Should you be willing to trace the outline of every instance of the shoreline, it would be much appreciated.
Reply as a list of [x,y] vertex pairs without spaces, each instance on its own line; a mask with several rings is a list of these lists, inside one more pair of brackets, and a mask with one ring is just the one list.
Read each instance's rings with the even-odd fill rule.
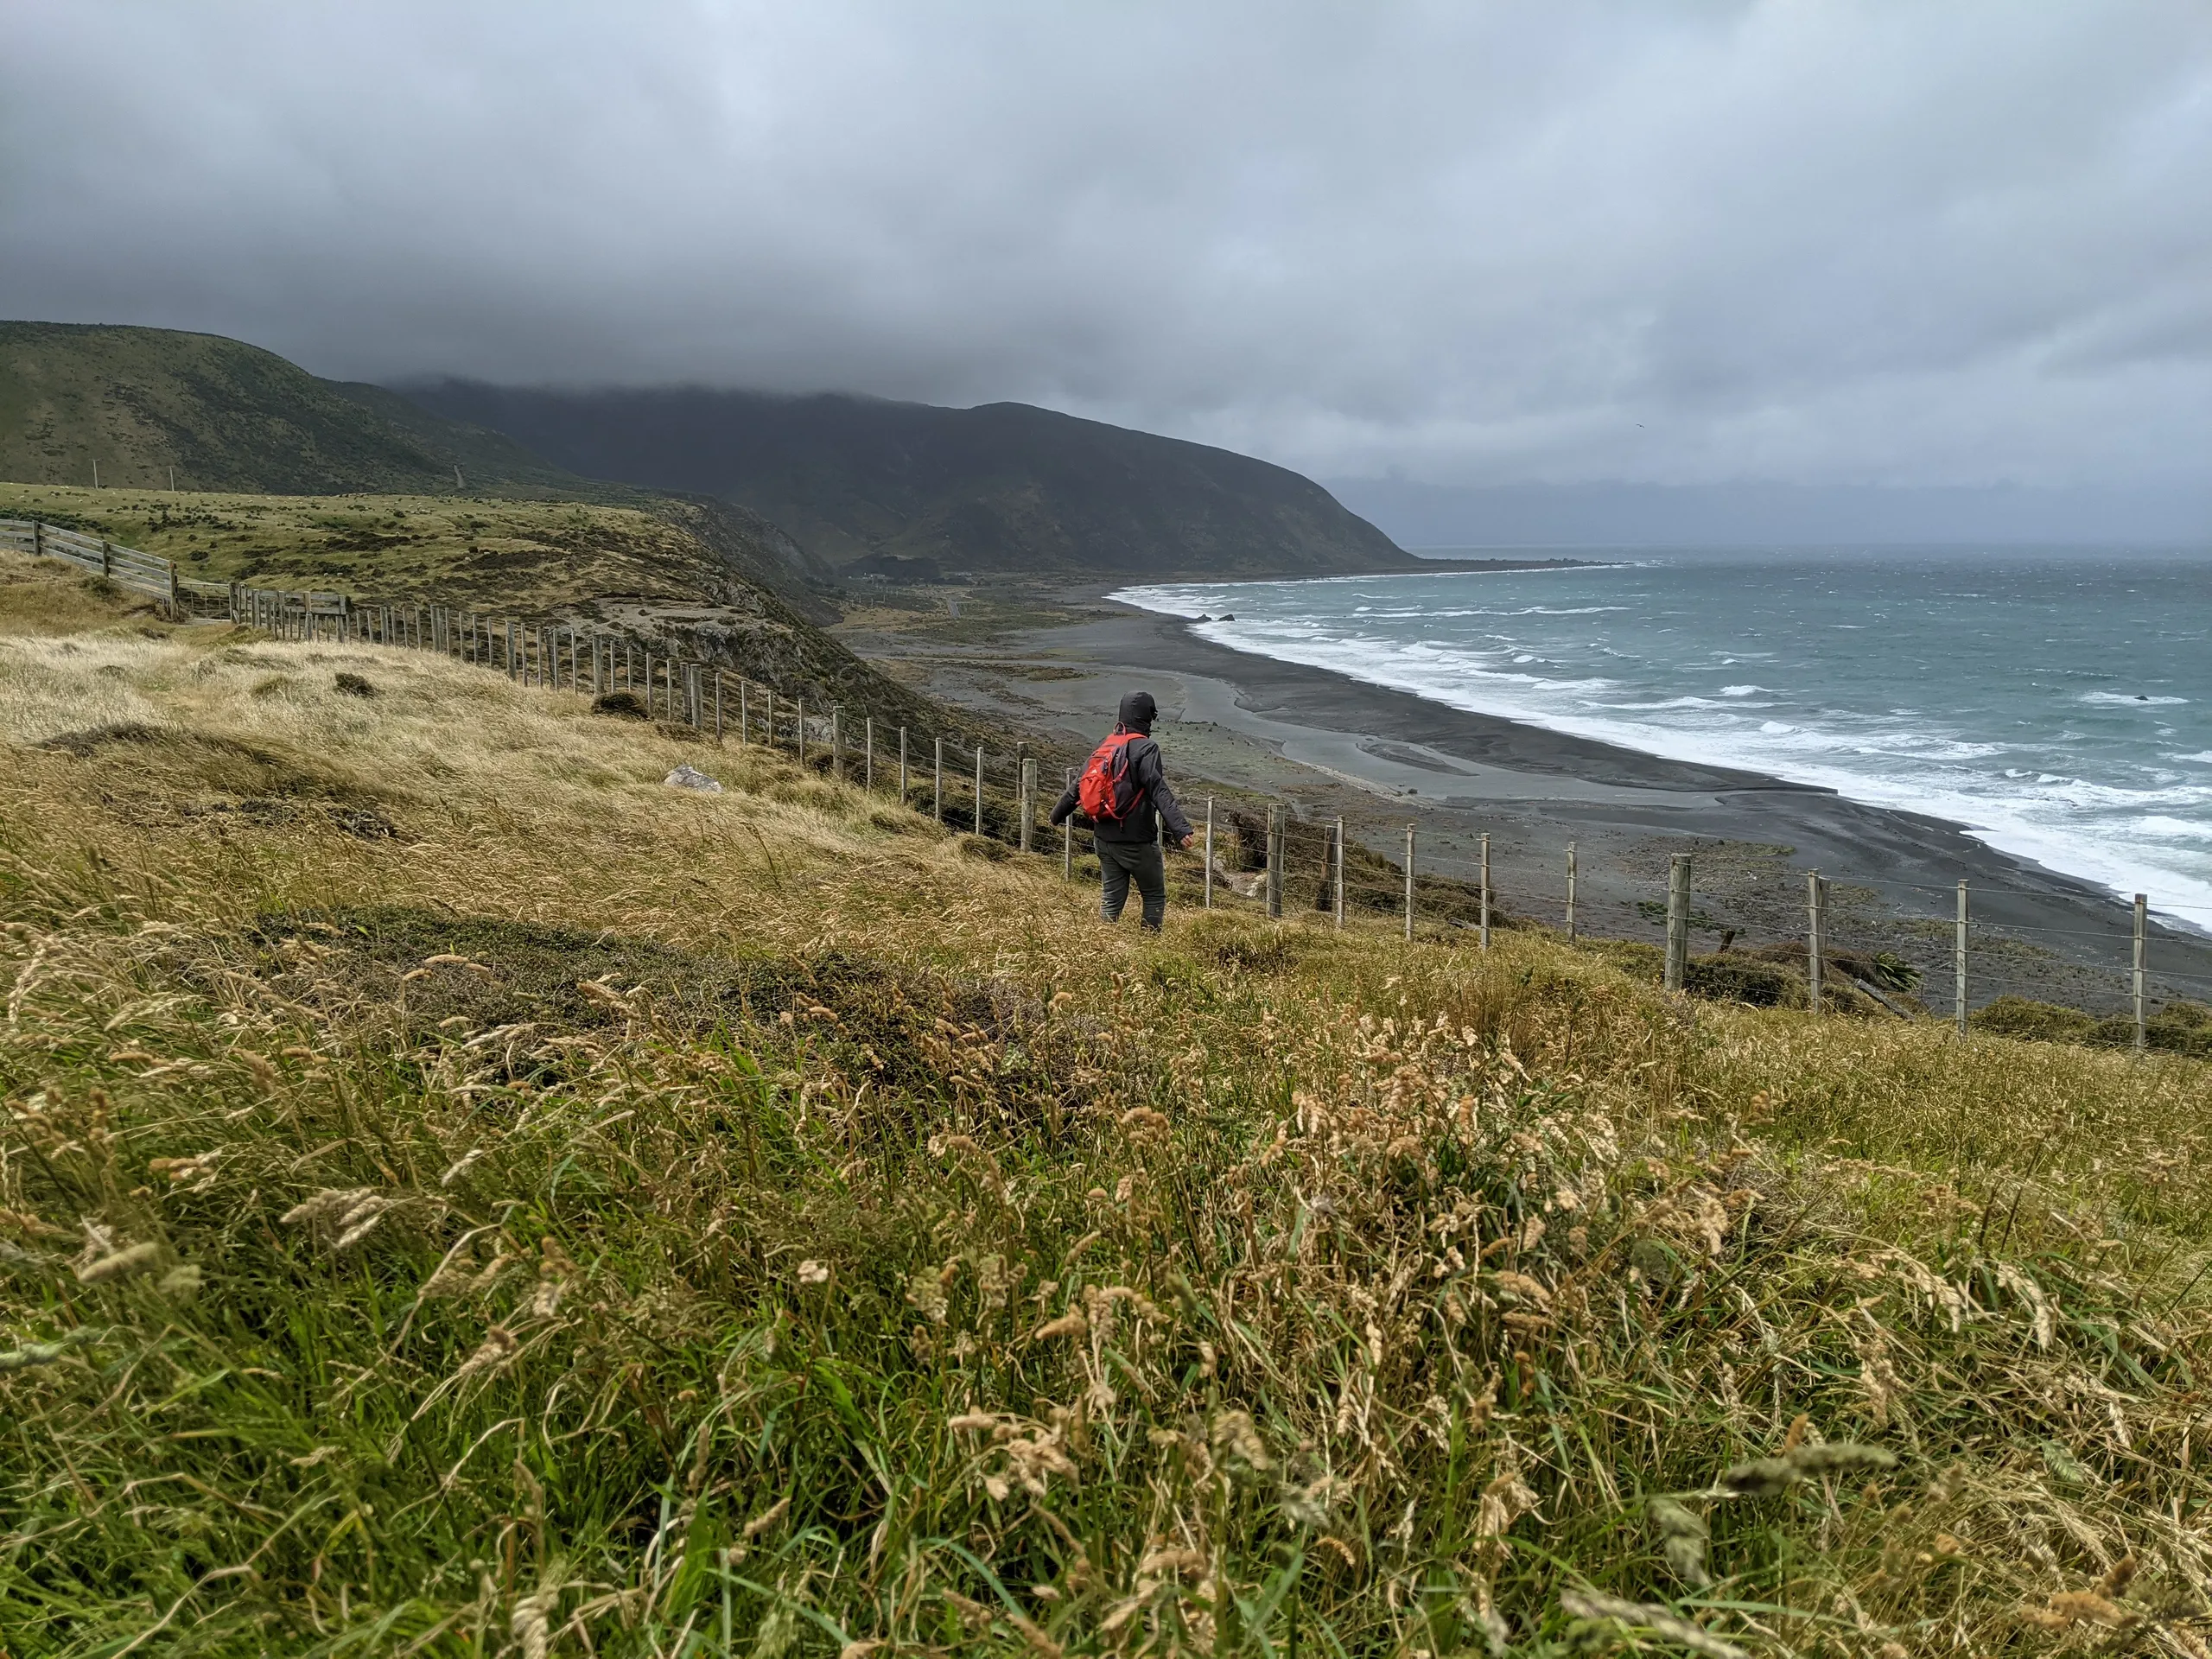
[[[2152,918],[2179,938],[2212,940],[2212,887],[2134,861],[2101,861],[2078,846],[2018,823],[1974,823],[1953,815],[1961,803],[1923,804],[1910,789],[1889,789],[1839,766],[1788,769],[1788,760],[1767,755],[1761,765],[1742,770],[1764,787],[1814,789],[1871,810],[1897,812],[1950,827],[2023,868],[2079,886],[2112,903],[2126,906],[2130,893],[2147,892]],[[1726,743],[1690,740],[1666,741],[1675,734],[1662,728],[1622,730],[1633,722],[1582,720],[1536,709],[1470,709],[1425,688],[1421,680],[1365,675],[1321,652],[1278,658],[1273,652],[1242,645],[1218,625],[1237,621],[1236,613],[1191,615],[1162,606],[1150,586],[1124,585],[1099,595],[1103,603],[1128,607],[1186,630],[1192,638],[1238,656],[1302,667],[1369,689],[1398,692],[1485,720],[1539,730],[1563,741],[1587,743],[1608,753],[1632,754],[1694,772],[1727,768]]]
[[[2008,993],[2106,1012],[2126,1003],[2133,926],[2129,908],[2095,886],[1987,845],[1955,823],[1745,770],[1674,760],[1429,700],[1336,672],[1234,649],[1198,636],[1188,620],[1141,609],[1108,595],[1141,582],[1051,583],[1052,620],[1015,610],[984,639],[934,639],[928,631],[850,636],[868,654],[898,660],[929,693],[1090,745],[1120,693],[1141,679],[1161,703],[1163,747],[1185,797],[1202,798],[1204,780],[1285,800],[1303,820],[1344,817],[1348,835],[1395,859],[1414,824],[1422,870],[1471,875],[1487,830],[1497,902],[1510,913],[1556,925],[1562,919],[1567,843],[1577,845],[1577,922],[1590,935],[1658,941],[1664,929],[1650,916],[1672,852],[1692,853],[1695,952],[1709,951],[1731,931],[1745,948],[1804,937],[1806,869],[1817,868],[1829,882],[1828,934],[1838,948],[1891,950],[1919,968],[1929,1007],[1950,1007],[1955,883],[1968,881],[1973,922],[1969,1004]],[[2212,939],[2153,920],[2148,931],[2151,1000],[2212,1001]]]

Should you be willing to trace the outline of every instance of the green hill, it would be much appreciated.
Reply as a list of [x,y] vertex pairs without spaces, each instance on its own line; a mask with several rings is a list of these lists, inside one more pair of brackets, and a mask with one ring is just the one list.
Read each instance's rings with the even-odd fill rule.
[[219,336],[136,327],[0,321],[0,480],[90,487],[114,489],[284,496],[362,494],[586,501],[675,514],[716,547],[724,564],[814,611],[820,608],[806,590],[831,574],[773,525],[734,504],[700,499],[676,508],[659,493],[578,477],[548,462],[501,434],[443,417],[379,386],[322,380],[271,352]]
[[1306,477],[1247,456],[1007,402],[965,410],[831,395],[797,397],[690,388],[572,391],[445,382],[408,388],[408,396],[435,414],[500,431],[576,473],[653,488],[715,495],[746,505],[779,524],[811,553],[849,571],[925,575],[950,571],[1096,574],[1113,577],[1161,575],[1313,575],[1416,567],[1416,562]]
[[134,327],[0,321],[0,475],[15,481],[83,485],[117,486],[300,494],[337,491],[404,493],[556,493],[582,484],[500,435],[439,419],[377,388],[323,381],[271,352],[219,336]]

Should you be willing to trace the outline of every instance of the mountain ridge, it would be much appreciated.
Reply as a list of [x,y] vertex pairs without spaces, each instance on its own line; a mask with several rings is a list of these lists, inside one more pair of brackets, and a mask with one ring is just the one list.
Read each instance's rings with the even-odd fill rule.
[[556,463],[584,475],[733,499],[780,525],[813,555],[851,575],[874,569],[925,575],[957,571],[995,574],[1315,575],[1412,568],[1417,562],[1309,478],[1253,457],[1011,402],[957,409],[836,393],[791,395],[690,387],[599,391],[502,386],[444,379],[397,388],[422,407],[449,419],[500,432]]

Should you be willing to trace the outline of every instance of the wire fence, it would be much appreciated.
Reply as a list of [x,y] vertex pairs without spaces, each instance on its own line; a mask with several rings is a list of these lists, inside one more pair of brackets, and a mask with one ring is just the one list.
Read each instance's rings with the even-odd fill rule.
[[[1666,986],[1760,1001],[1872,1008],[1906,1017],[1947,1016],[1963,1032],[1976,1018],[2000,1027],[2024,989],[2065,992],[2107,1013],[2082,1012],[2101,1039],[2211,1052],[2212,942],[2155,922],[2139,893],[2122,920],[2094,896],[2050,887],[1852,876],[1840,883],[1770,856],[1746,867],[1720,845],[1718,869],[1700,876],[1699,852],[1672,852],[1665,867],[1584,880],[1572,840],[1535,866],[1521,849],[1503,886],[1490,835],[1424,848],[1414,824],[1379,849],[1348,833],[1344,820],[1306,820],[1279,803],[1260,810],[1212,798],[1186,804],[1197,843],[1168,868],[1187,899],[1204,906],[1256,906],[1272,918],[1312,913],[1333,925],[1489,946],[1497,931],[1539,927],[1567,939],[1657,944]],[[361,602],[339,591],[279,590],[183,579],[171,562],[63,527],[0,519],[0,545],[66,561],[158,600],[172,616],[218,615],[280,639],[422,649],[700,736],[786,751],[800,766],[893,798],[946,826],[1058,861],[1065,880],[1095,874],[1096,846],[1084,825],[1050,823],[1051,804],[1075,779],[1071,766],[1045,776],[1046,758],[1017,743],[1010,752],[824,699],[820,688],[778,683],[632,634],[429,603]],[[2212,906],[2161,903],[2158,911],[2212,922]],[[2085,926],[2043,920],[2054,910],[2073,913]]]
[[[1382,851],[1348,834],[1344,821],[1301,820],[1280,804],[1258,811],[1211,798],[1192,804],[1195,847],[1171,867],[1186,897],[1202,905],[1255,904],[1274,917],[1318,912],[1329,924],[1489,944],[1498,930],[1541,927],[1572,940],[1658,940],[1664,985],[1745,1000],[1873,1009],[1908,1018],[1947,1015],[1963,1030],[1976,1013],[2036,988],[2118,1008],[2132,1045],[2212,1048],[2212,1012],[2196,1024],[2196,998],[2212,1001],[2212,945],[2152,922],[2140,894],[2125,920],[2075,927],[2030,918],[2058,907],[2093,922],[2110,907],[2085,894],[2021,886],[1860,878],[1834,884],[1817,872],[1777,867],[1700,883],[1696,854],[1674,853],[1642,895],[1624,902],[1617,870],[1597,893],[1581,880],[1575,844],[1562,846],[1548,881],[1517,861],[1507,902],[1484,833],[1473,856],[1423,850],[1414,825]],[[1073,768],[1042,776],[1043,758],[1016,744],[1010,753],[838,706],[810,708],[806,694],[625,635],[427,605],[355,607],[339,595],[238,588],[232,613],[280,637],[353,639],[432,650],[529,683],[575,692],[715,741],[758,744],[788,753],[802,766],[896,799],[944,825],[1058,861],[1064,879],[1095,874],[1095,846],[1086,827],[1050,823],[1051,804],[1073,782]],[[1737,938],[1764,936],[1769,943],[1731,954]]]
[[1664,868],[1611,871],[1599,892],[1580,881],[1573,842],[1533,861],[1522,852],[1503,893],[1491,879],[1487,834],[1476,856],[1446,854],[1423,860],[1423,870],[1481,887],[1485,914],[1515,926],[1535,924],[1572,936],[1639,939],[1660,950],[1665,983],[1763,1001],[1863,1001],[1890,1013],[2050,1035],[2056,1017],[2074,1011],[2076,1027],[2097,1039],[2212,1053],[2212,942],[2196,925],[2212,907],[2136,894],[2125,904],[2056,879],[2041,887],[2000,880],[1834,877],[1793,862],[1783,849],[1726,843],[1666,854]]

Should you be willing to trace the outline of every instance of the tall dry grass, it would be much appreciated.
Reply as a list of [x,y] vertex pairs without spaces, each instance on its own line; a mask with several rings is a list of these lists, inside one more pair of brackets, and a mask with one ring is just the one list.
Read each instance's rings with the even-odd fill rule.
[[[437,661],[190,630],[155,640],[111,618],[78,634],[0,633],[1,980],[0,1345],[0,1629],[10,1652],[1982,1652],[2117,1643],[2201,1655],[2209,1580],[2194,1433],[2205,1321],[2201,1065],[1684,1003],[1532,935],[1485,954],[1219,913],[1176,916],[1163,942],[1104,931],[1050,870],[977,861],[914,817],[757,753],[702,748]],[[698,798],[658,783],[683,757],[732,786]]]

